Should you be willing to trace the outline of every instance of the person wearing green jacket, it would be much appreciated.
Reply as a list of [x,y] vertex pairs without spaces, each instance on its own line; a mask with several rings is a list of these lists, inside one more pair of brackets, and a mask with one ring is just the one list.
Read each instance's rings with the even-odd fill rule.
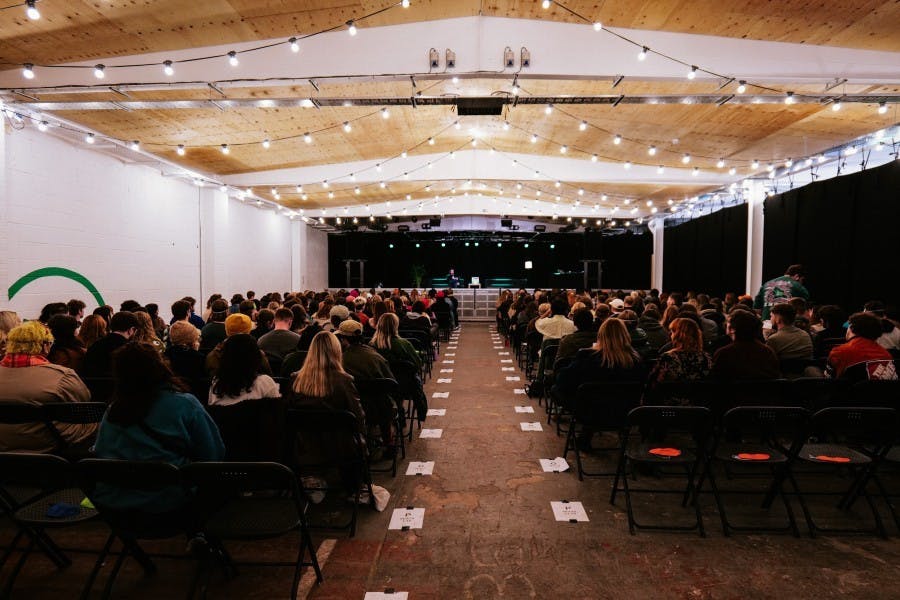
[[795,264],[789,266],[784,275],[765,282],[760,288],[754,302],[754,308],[761,311],[762,320],[769,320],[771,308],[775,305],[785,303],[796,296],[809,301],[809,293],[803,284],[805,280],[805,270],[802,264]]

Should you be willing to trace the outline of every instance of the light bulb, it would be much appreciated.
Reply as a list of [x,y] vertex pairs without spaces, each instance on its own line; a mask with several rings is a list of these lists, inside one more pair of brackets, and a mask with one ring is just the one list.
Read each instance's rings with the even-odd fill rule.
[[784,103],[789,105],[794,103],[795,102],[794,97],[794,92],[790,91],[788,91],[785,96]]
[[401,158],[407,158],[408,154],[405,150],[401,152]]
[[625,170],[626,169],[627,170],[631,168],[632,164],[630,161],[626,161],[623,166]]
[[33,68],[33,64],[29,63],[25,63],[23,66],[23,70],[22,72],[23,76],[27,79],[35,79],[35,74]]
[[638,55],[638,60],[643,61],[645,60],[647,56],[649,51],[648,47],[644,46],[641,51]]
[[597,154],[593,154],[591,157],[591,161],[593,162],[597,162],[598,160],[598,156]]
[[358,195],[361,193],[361,190],[358,186],[354,188],[354,192],[357,196]]
[[330,185],[328,181],[329,180],[323,180],[321,186],[322,184],[322,187],[327,189]]
[[174,71],[173,64],[171,60],[166,60],[163,64],[163,71],[166,76],[170,76],[174,75]]
[[617,134],[614,136],[613,143],[616,145],[620,145],[622,141],[622,139],[621,135]]
[[682,158],[682,162],[683,164],[687,164],[691,161],[691,157],[690,154],[685,153]]
[[404,8],[408,8],[410,5],[410,0],[401,0],[401,6]]
[[226,155],[230,153],[230,150],[228,145],[226,144],[222,144],[220,148],[221,152]]
[[699,167],[694,167],[693,171],[692,172],[692,176],[696,176],[695,177],[699,175]]
[[841,110],[843,104],[839,101],[834,101],[836,102],[833,102],[831,107],[832,111],[836,112]]
[[297,53],[299,52],[300,48],[298,41],[296,37],[293,37],[289,39],[290,44],[290,48],[292,52]]
[[510,126],[508,122],[506,121],[505,120],[502,126],[502,127],[504,131],[508,131],[510,128]]
[[308,132],[304,134],[303,138],[305,143],[307,144],[311,144],[313,140],[311,134]]
[[386,107],[381,109],[381,115],[383,119],[388,119],[390,116],[389,110]]
[[538,141],[538,137],[536,134],[532,134],[531,138],[530,139],[531,143],[535,143]]
[[657,169],[657,174],[663,174],[665,170],[665,169],[661,164]]
[[37,126],[40,132],[46,132],[48,128],[48,122],[46,121],[40,121]]
[[793,164],[793,160],[789,158],[784,163],[786,168],[790,168]]
[[99,64],[95,66],[94,71],[94,76],[98,79],[103,79],[105,76],[105,67],[103,64]]
[[350,123],[348,122],[344,122],[343,125],[343,129],[345,133],[349,133],[352,131],[352,127]]
[[267,137],[267,139],[264,139],[261,144],[264,149],[269,149],[270,147],[270,141]]
[[454,75],[451,79],[452,83],[454,84],[458,84],[459,82],[459,77]]
[[736,89],[737,93],[741,94],[745,93],[747,88],[746,83],[747,82],[743,80],[739,80],[739,85]]
[[648,148],[648,155],[652,156],[656,155],[657,151],[656,147],[652,145]]
[[725,162],[723,158],[720,158],[717,162],[716,164],[717,168],[722,168],[725,166]]
[[42,17],[40,13],[35,6],[36,2],[35,0],[26,0],[26,14],[29,19],[34,20],[38,20]]
[[228,59],[228,61],[231,66],[234,67],[238,66],[239,62],[235,51],[230,51],[227,53]]
[[731,167],[729,170],[729,175],[735,175],[736,173],[736,169],[735,167]]
[[603,27],[601,22],[598,21],[593,23],[593,27],[594,31],[601,31]]
[[185,154],[185,147],[183,144],[179,144],[177,147],[176,151],[179,156],[184,156]]
[[581,121],[579,125],[579,129],[580,131],[584,131],[586,130],[588,125],[586,121]]
[[385,189],[386,187],[386,183],[383,181],[382,180],[379,184],[380,188]]
[[511,88],[513,95],[517,95],[519,94],[521,90],[520,86],[516,83],[514,83]]
[[547,105],[545,108],[545,114],[550,115],[553,111],[553,105],[551,104],[547,104]]
[[357,28],[355,25],[354,21],[351,20],[346,23],[348,30],[349,35],[354,36],[357,34]]
[[549,8],[551,4],[551,0],[542,0],[542,8],[545,9],[549,9]]
[[567,153],[567,147],[566,145],[562,145],[560,148],[560,153],[563,154]]
[[760,165],[759,161],[757,160],[753,160],[751,167],[754,171],[755,170],[759,169]]
[[93,133],[88,133],[85,137],[85,139],[86,143],[90,144],[94,144],[95,140],[95,137]]
[[887,105],[885,101],[881,101],[879,105],[878,110],[878,114],[885,114],[887,111]]
[[454,124],[454,128],[457,130],[459,130],[461,129],[461,125],[459,121],[456,121]]
[[692,66],[690,71],[688,72],[687,77],[687,78],[691,80],[695,79],[697,70],[698,70],[698,67],[694,66]]
[[140,142],[137,140],[133,140],[130,144],[130,149],[134,151],[138,151],[140,147]]
[[428,144],[430,145],[434,145],[435,143],[435,141],[433,137],[430,137],[428,140]]

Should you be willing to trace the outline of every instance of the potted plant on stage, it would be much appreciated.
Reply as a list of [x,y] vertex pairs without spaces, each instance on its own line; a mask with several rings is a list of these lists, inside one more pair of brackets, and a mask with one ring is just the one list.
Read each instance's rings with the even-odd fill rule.
[[415,264],[411,266],[411,272],[416,288],[422,288],[422,282],[426,273],[425,266],[420,264]]

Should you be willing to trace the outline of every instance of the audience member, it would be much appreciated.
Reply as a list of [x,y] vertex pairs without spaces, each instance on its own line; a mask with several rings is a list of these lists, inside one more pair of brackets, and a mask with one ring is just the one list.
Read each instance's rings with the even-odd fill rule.
[[[115,352],[112,369],[114,384],[111,404],[101,424],[95,448],[98,458],[153,462],[165,462],[178,466],[199,461],[221,461],[225,455],[225,448],[216,425],[195,396],[186,392],[159,353],[151,345],[127,343]],[[183,488],[179,486],[155,491],[126,491],[104,487],[96,489],[91,499],[105,506],[121,509],[139,509],[154,513],[166,513],[178,510],[189,500]]]
[[582,308],[574,312],[572,320],[575,327],[576,331],[561,338],[559,346],[557,350],[556,361],[564,361],[575,357],[576,353],[581,349],[588,348],[596,341],[598,331],[594,326],[594,317],[590,310],[586,308]]
[[209,318],[206,324],[202,327],[200,337],[200,351],[203,353],[208,353],[225,340],[226,336],[225,327],[225,321],[229,314],[229,305],[224,299],[220,298],[213,301]]
[[730,344],[718,350],[714,355],[711,376],[716,379],[731,380],[773,379],[781,377],[778,360],[775,354],[764,342],[762,336],[762,323],[756,315],[746,310],[734,310],[728,318],[727,331],[732,340]]
[[795,264],[789,266],[784,275],[768,281],[762,284],[753,304],[754,308],[762,311],[762,319],[768,320],[773,306],[789,302],[791,298],[798,297],[809,300],[809,293],[804,286],[805,272],[803,265]]
[[265,308],[258,311],[256,317],[256,327],[251,331],[251,335],[258,339],[270,332],[274,327],[275,311]]
[[865,312],[850,315],[846,343],[832,349],[828,357],[828,370],[835,378],[853,380],[894,380],[898,378],[895,364],[890,353],[877,342],[883,331],[882,320],[874,314]]
[[293,319],[293,311],[286,308],[279,308],[275,313],[274,326],[273,330],[259,338],[259,347],[270,359],[274,359],[280,365],[286,356],[297,349],[301,336],[291,330]]
[[[138,321],[132,312],[120,311],[112,316],[108,327],[109,333],[103,338],[98,340],[87,349],[83,365],[83,373],[85,377],[100,378],[112,376],[112,353],[123,346],[133,337],[138,327]],[[106,398],[94,398],[98,400],[106,400]]]
[[638,326],[646,333],[648,346],[657,352],[670,341],[669,332],[663,328],[660,322],[661,316],[658,309],[653,305],[648,305],[638,320]]
[[191,323],[192,324],[199,329],[202,330],[205,324],[204,320],[200,316],[195,313],[195,309],[196,299],[190,296],[187,296],[182,299],[189,304],[189,314],[188,318]]
[[42,308],[40,315],[38,319],[42,324],[47,325],[52,317],[59,314],[64,315],[68,314],[68,306],[64,303],[56,302],[54,303],[49,303]]
[[813,344],[810,335],[806,332],[794,326],[796,314],[794,307],[789,303],[781,303],[773,306],[770,313],[773,329],[773,333],[767,338],[766,343],[780,361],[791,360],[808,360],[813,358]]
[[[50,363],[47,358],[54,340],[50,332],[39,322],[34,321],[22,324],[12,329],[7,336],[7,351],[0,363],[0,402],[27,404],[43,404],[57,402],[90,402],[90,393],[73,369]],[[58,440],[43,423],[0,424],[0,452],[20,451],[48,453],[60,450]],[[96,424],[67,424],[53,423],[64,441],[67,449],[87,450],[96,434]]]
[[[649,377],[649,384],[652,389],[661,383],[700,380],[707,378],[712,368],[712,361],[710,357],[703,349],[703,342],[701,330],[693,320],[684,318],[679,318],[674,320],[670,326],[671,334],[671,349],[660,355]],[[680,399],[679,403],[685,404],[688,402]]]
[[114,309],[108,305],[104,305],[96,308],[91,314],[99,316],[107,323],[107,327],[114,313]]
[[396,315],[391,313],[383,316],[378,322],[378,326],[370,344],[389,364],[399,361],[408,361],[414,364],[418,371],[422,368],[421,358],[411,343],[399,336],[399,320]]
[[100,315],[89,315],[84,318],[78,331],[78,336],[87,351],[95,342],[107,335],[107,323]]
[[[236,313],[228,316],[225,321],[226,338],[239,334],[250,334],[252,330],[252,323],[248,316],[241,313]],[[218,373],[220,367],[222,348],[222,342],[206,355],[205,365],[207,373],[210,377],[215,377]],[[262,350],[258,350],[261,358],[259,370],[261,374],[273,375],[270,365],[265,355]]]
[[900,327],[895,326],[893,322],[885,317],[886,313],[885,305],[880,301],[870,301],[865,304],[864,308],[864,312],[872,313],[880,319],[882,324],[882,335],[877,339],[877,343],[888,350],[900,350]]
[[9,332],[16,327],[21,324],[21,320],[15,311],[3,310],[0,313],[0,359],[2,359],[6,352],[6,345]]
[[80,372],[86,352],[85,346],[75,335],[78,324],[76,318],[69,315],[57,314],[50,319],[48,326],[54,339],[53,344],[48,355],[48,359],[51,363],[70,368],[76,372]]
[[132,341],[139,343],[143,343],[151,345],[161,353],[165,351],[165,346],[162,340],[157,337],[152,320],[148,312],[144,311],[133,313],[138,322],[138,326]]
[[66,303],[67,307],[67,313],[75,319],[79,326],[84,317],[84,312],[86,305],[83,301],[76,299],[71,299]]
[[217,376],[213,379],[209,394],[208,405],[229,406],[243,401],[281,397],[278,384],[268,375],[260,373],[261,354],[255,338],[248,334],[237,334],[227,338],[222,344],[221,361]]
[[188,381],[192,381],[206,377],[205,365],[205,356],[199,352],[199,342],[200,332],[187,321],[178,321],[171,326],[169,332],[169,345],[165,353],[171,368],[175,375]]
[[569,310],[569,306],[566,299],[561,298],[553,300],[550,304],[550,308],[551,316],[540,318],[535,322],[535,329],[542,334],[544,340],[553,339],[560,339],[576,331],[576,327],[574,323],[566,317]]
[[164,340],[168,331],[168,327],[163,319],[158,315],[159,308],[157,303],[149,303],[145,307],[148,315],[150,316],[155,335],[160,340]]

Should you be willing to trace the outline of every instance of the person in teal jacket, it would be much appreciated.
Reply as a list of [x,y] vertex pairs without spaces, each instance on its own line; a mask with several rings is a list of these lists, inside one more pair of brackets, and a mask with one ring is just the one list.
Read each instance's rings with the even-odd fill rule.
[[[137,461],[164,462],[179,466],[198,461],[221,461],[225,455],[225,448],[217,426],[194,395],[184,392],[161,354],[148,344],[128,343],[113,354],[114,391],[111,403],[101,423],[95,447],[97,458]],[[181,507],[188,499],[181,487],[155,491],[124,491],[101,485],[92,496],[93,501],[115,509],[140,509],[155,513],[171,512]]]
[[805,270],[803,265],[795,264],[788,267],[784,275],[765,282],[760,288],[754,302],[754,308],[761,311],[762,320],[769,320],[771,308],[775,305],[788,302],[791,298],[798,297],[809,300],[809,293],[803,284],[805,280]]

